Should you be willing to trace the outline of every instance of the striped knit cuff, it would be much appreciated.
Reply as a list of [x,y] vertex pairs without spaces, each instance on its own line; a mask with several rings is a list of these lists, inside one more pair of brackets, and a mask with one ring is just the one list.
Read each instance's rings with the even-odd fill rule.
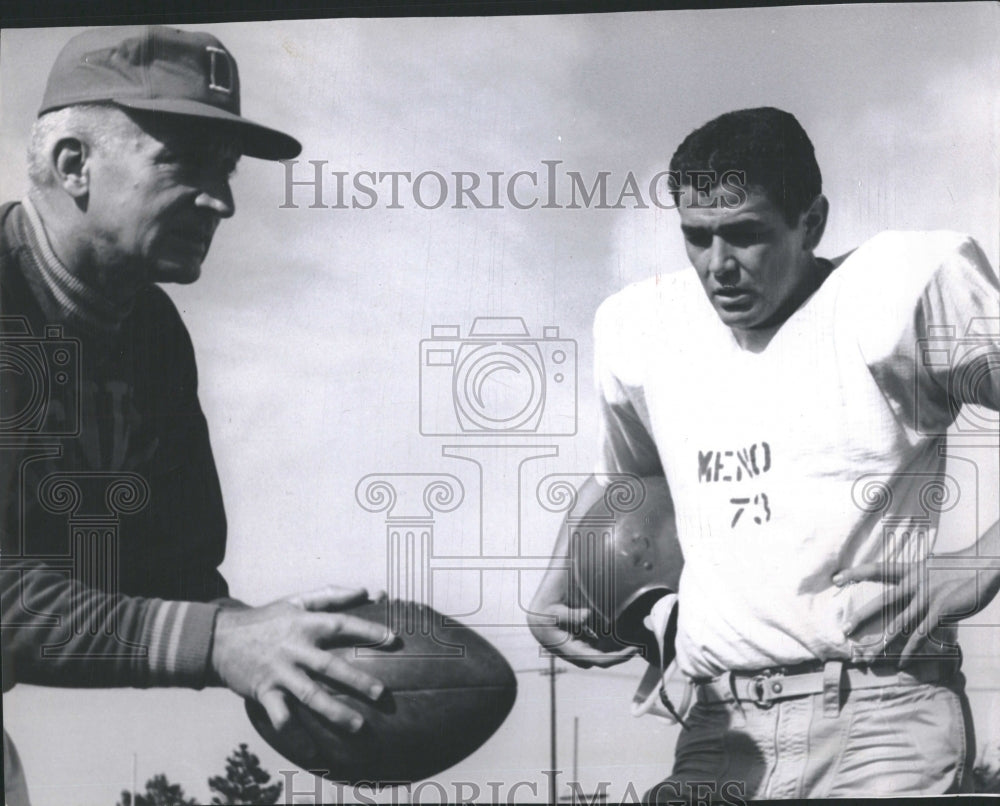
[[215,617],[219,609],[218,605],[192,602],[152,600],[144,628],[144,642],[148,648],[148,679],[150,685],[203,688],[208,682]]

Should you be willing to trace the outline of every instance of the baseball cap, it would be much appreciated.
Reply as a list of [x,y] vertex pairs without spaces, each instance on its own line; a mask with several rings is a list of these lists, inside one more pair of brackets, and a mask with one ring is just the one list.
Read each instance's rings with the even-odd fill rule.
[[111,103],[126,108],[200,118],[232,127],[240,132],[242,153],[254,157],[275,160],[295,158],[301,151],[300,143],[289,135],[241,117],[239,79],[235,60],[218,39],[206,33],[186,31],[160,26],[102,28],[85,31],[69,41],[60,53],[51,70],[39,115],[68,106],[87,103]]

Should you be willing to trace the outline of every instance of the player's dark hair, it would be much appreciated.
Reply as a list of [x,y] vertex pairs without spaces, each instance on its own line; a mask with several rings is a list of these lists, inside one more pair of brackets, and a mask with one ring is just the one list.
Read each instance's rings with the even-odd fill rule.
[[792,114],[773,107],[760,107],[729,112],[715,118],[689,134],[677,149],[670,162],[671,190],[675,203],[680,204],[680,192],[684,186],[703,187],[704,177],[690,172],[713,172],[714,180],[710,186],[717,186],[726,172],[740,172],[744,177],[744,187],[756,186],[762,188],[770,201],[781,210],[787,223],[793,225],[821,191],[822,181],[813,146],[807,134]]

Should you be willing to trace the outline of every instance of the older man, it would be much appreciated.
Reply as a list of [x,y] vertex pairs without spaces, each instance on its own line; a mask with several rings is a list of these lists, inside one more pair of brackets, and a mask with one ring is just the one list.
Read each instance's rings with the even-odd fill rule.
[[[360,729],[362,716],[332,697],[321,681],[332,681],[373,699],[381,695],[382,683],[325,653],[324,646],[380,642],[385,630],[337,610],[367,597],[366,591],[331,588],[253,608],[232,600],[218,568],[225,551],[226,521],[206,423],[197,397],[197,375],[192,344],[176,309],[157,283],[196,281],[219,222],[235,214],[229,179],[241,155],[274,160],[295,157],[301,148],[294,138],[241,117],[236,61],[220,42],[207,34],[149,27],[88,31],[68,42],[52,69],[29,149],[30,192],[25,200],[0,207],[0,289],[3,319],[2,518],[2,635],[4,691],[18,681],[57,686],[224,686],[263,705],[274,725],[307,753],[313,712],[348,731]],[[9,805],[28,802],[15,751],[4,734],[5,777]]]
[[[652,800],[831,797],[959,792],[970,786],[971,729],[953,624],[987,606],[1000,587],[1000,572],[974,560],[1000,552],[998,526],[967,538],[979,544],[926,572],[940,513],[932,501],[944,473],[945,432],[966,403],[1000,408],[1000,349],[998,280],[975,241],[950,232],[882,233],[836,261],[816,256],[829,212],[812,144],[794,116],[770,107],[729,112],[695,130],[678,148],[670,165],[688,259],[694,268],[628,287],[603,303],[595,319],[596,370],[602,426],[599,472],[666,476],[685,562],[680,582],[676,640],[677,664],[697,694],[679,738],[672,775],[648,795]],[[628,650],[606,653],[580,629],[589,613],[569,606],[566,574],[555,564],[535,596],[531,626],[539,642],[579,665],[609,665],[628,657]],[[959,335],[976,349],[949,349],[946,334]],[[592,480],[580,498],[593,499],[602,489]],[[928,345],[954,361],[927,360]],[[665,614],[654,609],[652,622],[665,625]]]

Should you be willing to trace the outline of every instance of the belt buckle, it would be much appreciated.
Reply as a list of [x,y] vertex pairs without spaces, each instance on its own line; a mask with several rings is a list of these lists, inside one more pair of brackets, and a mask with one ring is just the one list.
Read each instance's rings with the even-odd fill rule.
[[767,710],[773,706],[773,701],[767,697],[767,688],[765,684],[767,680],[771,677],[770,671],[756,675],[749,681],[748,688],[748,692],[750,695],[750,701],[759,708]]

